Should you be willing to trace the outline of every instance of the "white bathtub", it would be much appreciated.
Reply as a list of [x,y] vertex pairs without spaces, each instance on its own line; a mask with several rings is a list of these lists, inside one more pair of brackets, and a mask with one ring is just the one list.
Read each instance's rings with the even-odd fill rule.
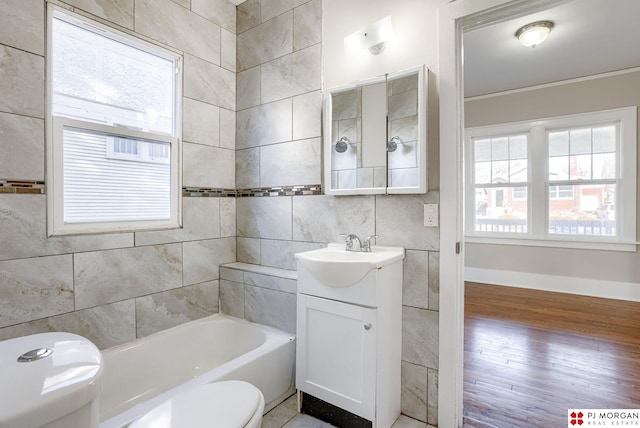
[[184,324],[128,343],[104,350],[103,392],[100,396],[100,428],[120,428],[131,422],[176,393],[194,386],[222,380],[245,380],[257,386],[265,396],[265,413],[294,392],[295,388],[295,336],[269,327],[224,315],[218,314]]

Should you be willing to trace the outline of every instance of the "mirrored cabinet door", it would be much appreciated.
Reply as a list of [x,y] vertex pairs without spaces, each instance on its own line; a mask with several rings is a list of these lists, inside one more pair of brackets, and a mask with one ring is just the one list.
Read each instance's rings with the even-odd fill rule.
[[325,95],[324,166],[325,193],[334,194],[426,193],[426,139],[425,80],[424,67],[401,72],[349,86],[327,91]]
[[420,175],[419,148],[420,136],[419,109],[419,77],[417,73],[412,73],[408,75],[391,78],[387,81],[388,119],[388,141],[387,146],[388,168],[388,188],[408,188],[420,186]]
[[[350,87],[332,91],[326,103],[327,108],[326,115],[330,112],[331,126],[324,131],[330,134],[330,140],[325,139],[325,165],[330,164],[330,181],[326,180],[331,190],[340,191],[337,193],[350,194],[355,188],[364,193],[384,193],[386,186],[386,155],[384,150],[386,131],[386,85],[384,80],[360,86]],[[330,146],[328,155],[326,149]]]

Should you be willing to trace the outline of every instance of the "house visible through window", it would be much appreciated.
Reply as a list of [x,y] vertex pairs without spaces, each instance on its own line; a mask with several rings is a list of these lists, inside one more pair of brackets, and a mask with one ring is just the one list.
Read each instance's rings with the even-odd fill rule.
[[506,232],[523,233],[527,232],[528,170],[528,138],[526,134],[503,135],[486,138],[473,139],[474,191],[476,196],[475,205],[476,230],[494,232]]
[[570,240],[608,242],[635,242],[636,158],[636,107],[621,109],[518,123],[472,128],[466,130],[467,188],[467,236],[474,237]]
[[548,221],[550,234],[617,236],[615,211],[606,213],[608,207],[615,207],[615,202],[619,179],[617,161],[619,153],[618,148],[619,122],[586,127],[582,126],[560,130],[550,130],[547,135],[549,171],[549,208]]
[[574,198],[574,191],[573,186],[565,186],[549,185],[549,199],[570,199]]
[[181,81],[179,55],[50,5],[49,12],[48,87],[50,103],[48,147],[50,234],[77,233],[171,227],[177,227],[180,222],[179,128]]

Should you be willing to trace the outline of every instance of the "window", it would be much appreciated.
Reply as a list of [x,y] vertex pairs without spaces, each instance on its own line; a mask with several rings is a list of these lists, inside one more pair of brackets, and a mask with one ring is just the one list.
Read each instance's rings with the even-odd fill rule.
[[573,186],[567,186],[549,185],[549,199],[572,199],[574,196],[574,191]]
[[473,139],[474,192],[476,196],[475,203],[475,227],[477,231],[526,233],[527,229],[528,161],[528,138],[526,134],[518,133]]
[[125,137],[108,137],[106,142],[107,158],[118,159],[126,159],[141,162],[147,162],[168,164],[170,160],[170,146],[168,143],[150,142],[129,139]]
[[561,242],[622,243],[635,241],[636,172],[636,107],[517,123],[466,129],[467,200],[466,233],[470,238],[509,239],[526,239],[529,246],[532,240]]
[[180,141],[179,136],[181,64],[180,55],[50,5],[49,16],[47,88],[49,102],[47,115],[49,235],[176,227],[180,226]]
[[[587,127],[583,126],[561,129],[549,130],[547,134],[549,171],[549,184],[548,221],[550,234],[616,236],[616,219],[615,212],[605,214],[606,206],[615,206],[618,177],[617,171],[618,137],[619,126],[615,123]],[[561,195],[561,187],[566,196],[560,202]]]

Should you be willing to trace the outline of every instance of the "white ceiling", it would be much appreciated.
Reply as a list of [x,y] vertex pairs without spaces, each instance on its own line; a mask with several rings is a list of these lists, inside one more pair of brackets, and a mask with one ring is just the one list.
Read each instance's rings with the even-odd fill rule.
[[[640,36],[638,32],[638,20],[640,16],[640,0],[573,0],[544,11],[506,21],[465,33],[463,37],[464,51],[464,65],[465,97],[476,96],[596,74],[640,66]],[[550,20],[556,24],[546,41],[535,48],[523,47],[514,35],[519,27],[538,20]]]

